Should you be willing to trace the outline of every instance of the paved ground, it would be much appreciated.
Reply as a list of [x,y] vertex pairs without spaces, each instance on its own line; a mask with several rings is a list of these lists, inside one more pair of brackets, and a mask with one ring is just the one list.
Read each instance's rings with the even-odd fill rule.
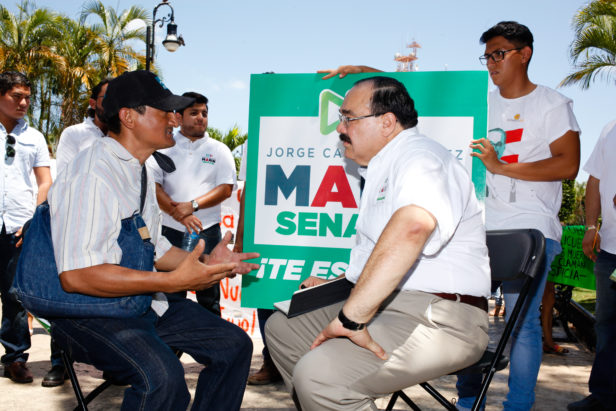
[[[16,384],[5,378],[0,378],[0,411],[33,410],[48,411],[73,409],[76,404],[71,386],[69,382],[60,387],[46,388],[41,387],[41,381],[49,367],[49,337],[41,327],[36,325],[32,339],[29,364],[35,378],[34,383],[22,385]],[[545,355],[540,372],[536,393],[535,411],[565,410],[568,403],[580,399],[587,394],[587,379],[590,372],[593,355],[578,343],[561,343],[571,351],[565,356]],[[275,385],[256,387],[249,386],[244,396],[242,409],[247,411],[294,410],[293,404],[281,383]],[[506,384],[508,373],[507,369],[496,374],[495,378],[490,387],[487,406],[488,411],[502,409],[501,404],[506,394]],[[116,410],[120,408],[123,387],[111,387],[91,403],[90,410]],[[76,364],[76,368],[83,390],[88,392],[102,381],[100,372],[89,366],[82,364]],[[414,387],[405,391],[425,410],[442,410],[420,387]],[[201,368],[187,355],[181,357],[185,365],[186,377],[189,387],[194,390],[198,373]],[[445,393],[447,398],[455,398],[455,377],[444,377],[433,382],[438,389]],[[261,353],[262,343],[260,339],[255,339],[255,353],[253,357],[252,371],[256,371],[261,365]],[[387,399],[382,399],[376,404],[382,409],[386,407]],[[497,319],[492,326],[497,328],[503,324],[502,319]],[[399,402],[396,409],[401,410],[410,409]],[[555,337],[564,336],[556,328]]]

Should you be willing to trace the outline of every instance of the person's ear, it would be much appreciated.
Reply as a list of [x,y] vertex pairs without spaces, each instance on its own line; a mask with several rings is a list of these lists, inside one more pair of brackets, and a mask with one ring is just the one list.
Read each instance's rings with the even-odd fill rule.
[[524,46],[520,51],[521,56],[522,54],[522,62],[524,63],[528,63],[531,58],[533,53],[532,49],[528,46]]
[[182,113],[181,115],[178,111],[177,113],[176,111],[175,116],[177,126],[181,126],[182,124]]
[[89,100],[89,107],[93,109],[94,111],[96,108],[96,100],[91,98]]
[[381,116],[381,124],[383,129],[385,133],[385,135],[390,135],[393,130],[396,126],[397,120],[396,116],[393,113],[389,112],[382,115]]
[[127,108],[121,108],[118,114],[119,116],[120,121],[126,128],[130,129],[134,128],[135,124],[135,113],[133,109]]

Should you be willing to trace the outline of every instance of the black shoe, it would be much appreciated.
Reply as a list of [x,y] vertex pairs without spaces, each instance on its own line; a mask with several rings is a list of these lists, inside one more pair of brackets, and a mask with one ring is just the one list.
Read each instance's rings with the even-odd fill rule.
[[44,377],[42,381],[42,387],[54,387],[62,385],[69,377],[67,371],[63,365],[57,365],[52,367],[52,368]]
[[605,407],[598,399],[591,394],[585,398],[579,401],[568,404],[567,409],[570,411],[609,411],[609,408]]

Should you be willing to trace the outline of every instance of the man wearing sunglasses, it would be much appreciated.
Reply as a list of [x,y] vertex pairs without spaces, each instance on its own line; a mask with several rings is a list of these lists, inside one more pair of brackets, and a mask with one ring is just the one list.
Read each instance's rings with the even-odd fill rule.
[[24,352],[30,347],[30,337],[27,322],[27,313],[14,296],[9,294],[17,261],[16,255],[21,242],[21,231],[24,223],[32,217],[35,205],[34,194],[36,190],[30,179],[30,173],[34,172],[38,189],[36,204],[43,202],[51,185],[50,160],[47,145],[42,134],[28,125],[23,119],[27,112],[30,102],[30,83],[23,74],[15,72],[3,72],[0,77],[0,222],[2,226],[0,236],[0,290],[2,306],[2,326],[0,330],[0,341],[6,350],[1,359],[4,367],[4,376],[18,383],[29,383],[33,381],[33,377],[26,365],[28,354]]

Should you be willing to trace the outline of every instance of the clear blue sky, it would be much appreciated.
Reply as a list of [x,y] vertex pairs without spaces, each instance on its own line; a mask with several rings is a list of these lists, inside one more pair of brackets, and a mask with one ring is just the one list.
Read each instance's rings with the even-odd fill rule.
[[[572,70],[567,54],[573,35],[571,28],[572,16],[587,2],[570,0],[474,0],[470,1],[448,0],[417,1],[411,0],[329,0],[205,1],[171,0],[179,33],[183,35],[187,45],[170,54],[157,42],[157,64],[168,87],[176,93],[192,90],[201,92],[210,98],[210,126],[226,130],[236,124],[244,131],[248,130],[248,107],[250,74],[271,71],[278,73],[302,73],[336,67],[342,64],[366,64],[388,71],[395,70],[394,53],[404,51],[403,45],[413,39],[421,44],[418,63],[420,70],[484,70],[477,58],[484,51],[478,40],[482,32],[500,20],[517,20],[530,28],[535,38],[535,52],[529,71],[532,82],[554,87]],[[590,90],[583,91],[576,87],[560,88],[560,92],[574,100],[574,110],[582,130],[582,166],[589,156],[604,124],[615,117],[616,84],[604,82],[593,83]],[[76,18],[84,2],[73,0],[37,0],[37,5],[55,10]],[[134,4],[142,6],[150,13],[159,1],[103,0],[105,4],[123,10]],[[16,0],[6,0],[5,4],[15,12]],[[588,175],[581,170],[577,180],[585,181]],[[168,8],[162,6],[157,17]],[[167,29],[157,29],[158,35]]]

